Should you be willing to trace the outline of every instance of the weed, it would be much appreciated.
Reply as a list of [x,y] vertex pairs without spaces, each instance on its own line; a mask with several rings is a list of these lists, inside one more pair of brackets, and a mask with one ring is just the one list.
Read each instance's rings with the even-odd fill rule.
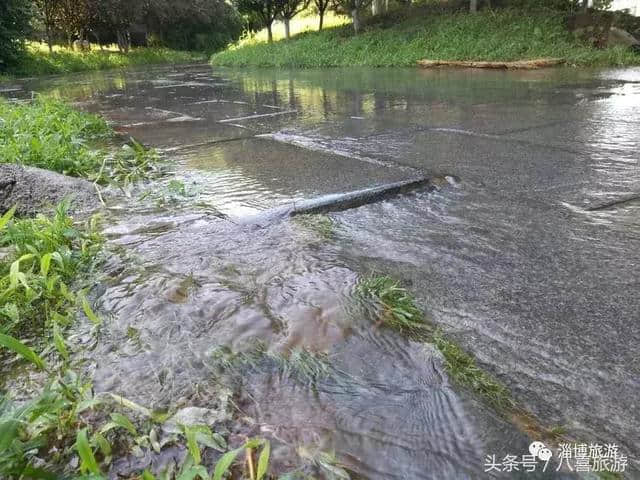
[[620,473],[608,472],[603,472],[605,471],[601,472],[597,472],[597,476],[602,480],[623,480],[624,476]]
[[452,378],[461,385],[465,385],[483,398],[495,407],[501,410],[509,409],[514,407],[514,403],[507,388],[493,378],[479,367],[478,367],[474,357],[467,353],[454,343],[443,336],[441,332],[437,332],[434,338],[434,342],[439,351],[442,353],[447,371]]
[[233,352],[226,347],[220,347],[212,353],[213,367],[223,372],[228,371],[241,373],[247,370],[265,370],[279,372],[283,377],[293,379],[300,383],[314,388],[321,379],[337,378],[338,373],[331,365],[326,355],[313,353],[303,349],[295,349],[285,353],[267,351],[266,345],[257,341],[251,348],[244,352]]
[[338,480],[349,480],[351,476],[344,467],[337,459],[334,452],[327,452],[316,449],[311,449],[304,446],[298,447],[298,455],[309,462],[314,466],[320,469],[326,478]]
[[293,221],[298,225],[317,234],[321,238],[325,240],[329,240],[333,238],[334,234],[334,225],[332,220],[329,216],[322,214],[315,215],[311,214],[306,214],[304,215],[297,215],[293,217]]
[[[80,414],[91,405],[90,384],[81,381],[67,366],[70,359],[68,348],[61,333],[61,327],[67,326],[75,314],[80,296],[72,291],[70,286],[81,272],[87,272],[93,264],[102,243],[93,219],[84,230],[76,227],[67,213],[69,204],[62,202],[52,218],[41,216],[31,219],[13,220],[14,208],[0,218],[0,245],[8,249],[8,254],[0,262],[0,296],[3,306],[0,310],[0,347],[20,356],[46,372],[52,380],[37,397],[16,407],[5,394],[0,396],[0,476],[6,478],[41,475],[33,465],[41,462],[40,455],[49,455],[53,460],[72,450],[72,434],[80,424]],[[31,348],[13,336],[36,338],[35,343],[50,340],[62,360],[57,372],[55,364],[47,362]],[[84,311],[91,311],[88,303]]]
[[65,326],[70,323],[79,297],[71,291],[70,285],[79,274],[90,270],[101,247],[101,238],[97,231],[96,218],[89,221],[84,229],[78,228],[68,214],[69,202],[62,202],[51,219],[41,215],[35,218],[12,220],[13,210],[7,212],[0,223],[0,247],[7,248],[7,256],[0,261],[0,299],[3,306],[0,310],[0,332],[9,335],[19,332],[24,336],[37,333],[50,335],[54,325]]
[[54,171],[66,175],[85,178],[102,185],[113,184],[122,187],[127,187],[133,183],[162,173],[158,152],[152,149],[148,149],[133,139],[116,151],[110,153],[95,146],[96,141],[114,136],[114,132],[101,117],[78,111],[58,100],[38,96],[31,104],[15,104],[0,99],[0,162],[21,164]]
[[186,185],[183,181],[176,179],[172,179],[165,185],[153,185],[138,197],[139,201],[148,200],[152,200],[158,207],[171,206],[177,205],[189,199],[193,200],[197,198],[201,190],[196,184]]
[[435,330],[434,326],[424,318],[422,311],[418,308],[412,295],[396,281],[386,276],[371,276],[360,281],[357,287],[357,292],[366,299],[372,300],[381,307],[380,320],[382,324],[420,341],[433,343],[443,356],[446,369],[450,376],[457,382],[478,394],[489,403],[502,410],[512,408],[513,404],[507,389],[487,373],[477,366],[475,359],[450,340],[446,339],[441,332]]
[[50,460],[70,455],[73,451],[73,447],[76,427],[80,425],[80,414],[91,406],[89,385],[81,381],[73,373],[67,372],[53,381],[34,399],[18,406],[12,403],[8,396],[0,396],[0,432],[2,432],[0,444],[0,475],[4,478],[16,478],[31,477],[30,473],[35,471],[35,464],[40,464],[43,455],[50,456]]
[[552,427],[548,430],[548,432],[552,437],[557,438],[561,437],[567,433],[567,430],[565,426],[561,425],[557,425]]
[[162,165],[159,162],[159,156],[156,150],[152,149],[148,149],[131,137],[129,143],[122,146],[119,150],[112,154],[105,157],[101,167],[96,175],[88,175],[89,178],[100,184],[106,184],[111,183],[126,189],[132,184],[140,181],[159,176],[163,173]]
[[396,281],[387,276],[372,276],[359,281],[356,292],[364,298],[372,299],[381,307],[380,322],[385,326],[395,329],[416,339],[422,339],[432,331],[431,325],[425,322],[423,313],[417,306],[411,294]]

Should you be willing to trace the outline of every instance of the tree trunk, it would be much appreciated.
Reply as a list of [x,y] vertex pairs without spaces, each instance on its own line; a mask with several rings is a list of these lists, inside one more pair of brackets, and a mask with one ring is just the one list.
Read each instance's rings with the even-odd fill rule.
[[72,35],[68,32],[66,32],[67,44],[68,49],[72,49]]
[[51,30],[50,26],[47,25],[46,30],[46,35],[49,52],[50,54],[53,53],[53,44],[52,39]]
[[284,18],[283,21],[284,21],[285,33],[285,37],[286,39],[290,39],[290,19],[288,18]]
[[130,44],[130,40],[128,32],[121,30],[116,31],[118,47],[120,52],[126,54],[129,52]]
[[123,51],[123,47],[122,34],[120,30],[117,30],[116,34],[116,38],[119,52],[122,53]]
[[273,43],[272,25],[270,22],[267,26],[268,34],[268,43]]
[[361,25],[360,23],[360,19],[359,10],[360,9],[356,8],[351,11],[351,15],[355,34],[359,34]]
[[324,11],[319,11],[319,31],[322,31],[323,27],[323,23]]
[[103,51],[104,50],[103,45],[100,38],[99,34],[95,31],[91,30],[91,32],[95,38],[96,41],[99,46],[101,51]]
[[477,0],[470,0],[470,12],[472,13],[476,13],[477,11]]
[[582,5],[583,11],[586,12],[588,11],[589,3],[589,1],[587,0],[583,0]]
[[373,0],[372,3],[372,15],[374,16],[378,15],[382,13],[384,8],[384,0]]

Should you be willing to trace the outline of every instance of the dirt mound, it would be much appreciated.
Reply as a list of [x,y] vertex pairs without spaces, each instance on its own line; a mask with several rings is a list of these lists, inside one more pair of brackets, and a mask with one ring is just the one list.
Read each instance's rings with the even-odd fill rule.
[[67,197],[71,198],[75,210],[90,210],[100,205],[94,186],[87,181],[36,168],[10,164],[0,164],[0,214],[4,213],[13,206],[17,205],[16,215],[33,215],[39,212],[44,211],[54,206]]

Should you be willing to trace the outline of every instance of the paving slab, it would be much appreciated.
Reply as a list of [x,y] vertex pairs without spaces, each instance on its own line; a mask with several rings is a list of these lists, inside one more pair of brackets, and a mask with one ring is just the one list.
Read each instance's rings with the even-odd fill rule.
[[315,151],[267,138],[250,138],[242,140],[199,147],[182,153],[179,158],[185,176],[203,178],[203,200],[232,217],[242,217],[293,202],[325,195],[346,192],[388,184],[417,177],[416,172],[398,169],[345,156]]

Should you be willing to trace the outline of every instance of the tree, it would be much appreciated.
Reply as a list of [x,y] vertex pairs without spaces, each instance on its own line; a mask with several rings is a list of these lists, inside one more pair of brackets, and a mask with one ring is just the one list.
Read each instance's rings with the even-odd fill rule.
[[334,8],[338,13],[345,12],[351,16],[353,25],[354,31],[357,35],[361,29],[361,21],[360,14],[362,9],[366,8],[370,5],[372,0],[335,0]]
[[303,10],[307,8],[309,4],[309,0],[282,0],[280,4],[279,15],[282,19],[284,23],[285,29],[285,35],[286,39],[290,39],[290,21],[292,18]]
[[56,23],[56,17],[58,14],[60,6],[60,0],[35,0],[34,4],[45,28],[45,33],[50,54],[53,52],[53,32],[55,31]]
[[204,50],[211,51],[223,48],[233,41],[237,40],[242,33],[242,20],[236,9],[224,0],[148,0],[144,15],[144,22],[153,36],[153,41],[174,48],[186,50]]
[[92,31],[109,30],[115,33],[119,50],[124,53],[128,53],[131,46],[130,26],[142,18],[144,11],[144,2],[127,0],[86,0],[88,6],[87,13],[88,18],[87,25]]
[[478,9],[478,4],[477,0],[470,0],[470,12],[472,13],[476,13]]
[[372,0],[372,15],[375,16],[381,14],[385,9],[385,1],[383,0]]
[[273,43],[272,25],[276,18],[280,13],[280,11],[283,0],[235,0],[236,7],[240,13],[250,16],[256,16],[260,21],[268,30],[268,39],[269,43]]
[[24,42],[27,36],[30,32],[30,22],[32,15],[31,2],[27,0],[0,0],[0,71],[6,70],[9,67],[16,64],[24,52]]
[[88,3],[84,0],[60,0],[56,9],[56,22],[59,27],[65,34],[68,48],[72,47],[73,36],[83,37],[89,21],[89,12]]
[[319,31],[322,31],[323,27],[323,19],[326,11],[330,5],[331,4],[331,0],[314,0],[314,3],[319,15]]

